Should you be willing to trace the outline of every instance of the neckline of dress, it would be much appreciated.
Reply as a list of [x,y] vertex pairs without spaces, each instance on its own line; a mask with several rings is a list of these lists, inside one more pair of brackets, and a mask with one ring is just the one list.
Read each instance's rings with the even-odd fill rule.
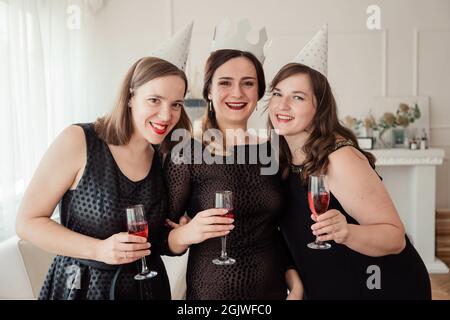
[[116,160],[113,155],[109,146],[104,140],[103,142],[104,144],[117,170],[126,180],[134,184],[139,184],[143,182],[148,179],[151,175],[155,166],[155,162],[157,151],[155,147],[153,147],[154,151],[154,153],[152,159],[152,163],[150,168],[148,172],[144,178],[140,180],[136,181],[133,180],[123,173],[116,161]]

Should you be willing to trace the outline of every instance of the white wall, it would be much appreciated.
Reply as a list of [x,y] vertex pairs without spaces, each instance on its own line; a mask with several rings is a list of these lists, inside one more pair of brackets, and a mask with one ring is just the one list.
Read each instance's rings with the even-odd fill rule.
[[[376,109],[373,98],[379,96],[400,96],[421,95],[430,96],[430,109],[431,143],[433,147],[444,148],[450,156],[450,62],[450,0],[257,0],[226,1],[214,0],[107,0],[104,8],[98,13],[94,26],[92,46],[92,111],[98,116],[109,110],[122,76],[133,62],[153,49],[174,31],[195,20],[189,69],[201,71],[207,55],[215,24],[225,16],[235,20],[248,17],[255,28],[266,26],[273,43],[267,53],[265,68],[268,81],[272,78],[277,69],[292,58],[319,28],[326,21],[329,25],[329,78],[338,101],[341,116],[349,115],[362,116],[371,109]],[[450,207],[450,167],[447,155],[444,165],[438,168],[437,193],[437,207]],[[369,31],[366,26],[366,8],[373,3],[381,7],[382,31]],[[264,127],[265,117],[256,114],[252,122],[255,126]]]

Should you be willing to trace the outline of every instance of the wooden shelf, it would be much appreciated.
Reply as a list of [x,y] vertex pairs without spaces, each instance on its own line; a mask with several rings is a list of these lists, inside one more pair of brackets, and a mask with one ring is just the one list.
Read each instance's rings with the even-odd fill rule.
[[450,209],[438,209],[436,212],[436,255],[450,267]]

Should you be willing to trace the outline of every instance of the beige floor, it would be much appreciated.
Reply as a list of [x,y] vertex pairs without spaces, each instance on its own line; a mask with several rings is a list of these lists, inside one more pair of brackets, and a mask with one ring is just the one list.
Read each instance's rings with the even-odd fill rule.
[[431,274],[430,276],[432,288],[432,296],[433,300],[450,300],[450,274]]

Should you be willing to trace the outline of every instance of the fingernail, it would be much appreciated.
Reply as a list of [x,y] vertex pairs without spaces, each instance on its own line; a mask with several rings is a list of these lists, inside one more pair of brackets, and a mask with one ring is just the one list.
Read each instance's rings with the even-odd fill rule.
[[222,212],[224,213],[228,213],[229,210],[227,209],[223,209]]

